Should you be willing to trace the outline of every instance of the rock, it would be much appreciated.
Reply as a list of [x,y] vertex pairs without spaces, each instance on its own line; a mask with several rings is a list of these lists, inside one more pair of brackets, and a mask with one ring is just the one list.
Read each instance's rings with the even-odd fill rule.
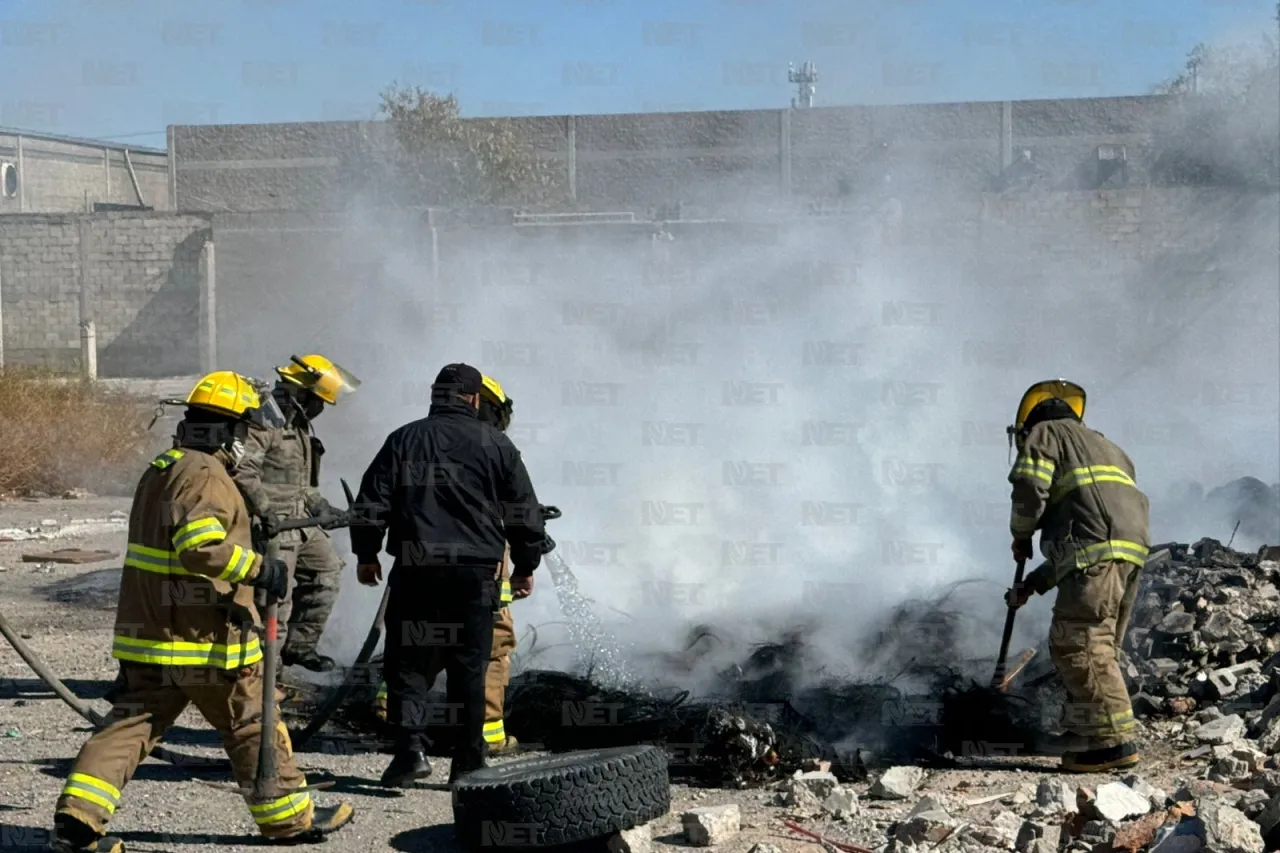
[[1120,780],[1136,793],[1147,798],[1153,809],[1164,809],[1169,799],[1168,794],[1163,790],[1151,786],[1147,781],[1137,774],[1131,774]]
[[909,798],[924,780],[924,771],[920,768],[912,766],[897,766],[888,769],[869,790],[868,795],[874,799],[901,800]]
[[1019,816],[1007,811],[1002,811],[989,825],[976,827],[970,830],[967,835],[987,847],[1007,849],[1014,847],[1022,829],[1023,821]]
[[1280,751],[1280,716],[1267,716],[1275,702],[1275,699],[1263,712],[1262,730],[1256,739],[1257,744],[1260,750],[1270,755]]
[[1057,778],[1045,778],[1040,780],[1036,790],[1036,801],[1037,805],[1047,809],[1073,812],[1077,811],[1077,799],[1075,789],[1066,782]]
[[1220,745],[1233,743],[1241,739],[1245,732],[1245,725],[1243,720],[1239,715],[1234,714],[1210,721],[1201,726],[1195,733],[1196,738],[1203,743]]
[[1134,791],[1121,782],[1109,782],[1098,787],[1091,808],[1105,820],[1115,823],[1147,814],[1153,807],[1147,797]]
[[1239,809],[1248,817],[1258,822],[1259,817],[1263,813],[1271,798],[1264,790],[1251,790],[1242,794],[1235,804],[1235,808]]
[[1280,793],[1276,793],[1269,800],[1261,811],[1254,819],[1260,827],[1264,839],[1270,849],[1276,849],[1280,840]]
[[1199,817],[1204,829],[1204,853],[1263,853],[1265,846],[1259,825],[1250,820],[1239,810],[1221,803],[1210,802],[1199,807]]
[[607,853],[652,853],[652,834],[651,825],[646,823],[631,829],[622,831],[609,836],[606,842]]
[[782,853],[780,848],[771,844],[761,842],[754,845],[749,849],[748,853]]
[[931,797],[924,797],[898,825],[894,836],[896,841],[903,844],[937,844],[950,835],[960,823],[941,808],[937,800]]
[[1179,611],[1175,611],[1168,614],[1163,618],[1155,630],[1163,634],[1175,636],[1190,634],[1195,629],[1195,614]]
[[1185,820],[1171,827],[1166,827],[1157,832],[1156,838],[1150,849],[1150,853],[1199,853],[1203,850],[1204,834],[1203,824],[1196,818]]
[[1050,825],[1038,824],[1031,821],[1024,821],[1015,840],[1015,849],[1021,853],[1056,853],[1060,845],[1061,837],[1061,827],[1057,825]]
[[856,815],[859,811],[859,802],[856,792],[842,787],[836,787],[822,802],[822,809],[837,819],[844,820]]
[[829,772],[811,771],[796,775],[793,780],[795,784],[805,787],[819,799],[823,799],[830,795],[839,785],[838,778]]
[[1228,783],[1250,778],[1253,771],[1250,764],[1233,756],[1229,756],[1216,762],[1210,769],[1208,777],[1210,781]]
[[681,816],[682,827],[686,839],[691,845],[703,847],[722,844],[741,830],[741,812],[739,806],[735,804],[697,808],[684,812]]

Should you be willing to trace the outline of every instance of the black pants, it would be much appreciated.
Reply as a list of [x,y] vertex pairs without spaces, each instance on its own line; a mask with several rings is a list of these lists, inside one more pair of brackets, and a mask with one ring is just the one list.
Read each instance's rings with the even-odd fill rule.
[[[493,615],[499,599],[494,575],[497,567],[443,566],[396,566],[387,580],[391,590],[386,616],[384,664],[388,695],[388,722],[398,730],[398,750],[428,749],[426,729],[447,726],[454,731],[452,775],[479,768],[484,764],[485,673],[492,646]],[[446,673],[446,705],[429,703],[428,692],[441,671]]]

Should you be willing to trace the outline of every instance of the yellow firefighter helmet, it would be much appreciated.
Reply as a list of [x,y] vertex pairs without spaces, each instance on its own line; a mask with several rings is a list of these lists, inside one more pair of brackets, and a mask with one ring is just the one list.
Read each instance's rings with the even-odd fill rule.
[[303,387],[328,404],[336,404],[340,393],[353,391],[360,386],[360,381],[336,363],[321,355],[312,354],[300,358],[293,356],[289,365],[275,368],[277,373],[284,381]]
[[481,419],[490,422],[500,430],[505,431],[510,425],[513,409],[513,401],[505,393],[501,385],[491,377],[482,374],[481,405]]
[[1083,419],[1086,403],[1086,393],[1082,387],[1075,383],[1062,379],[1053,379],[1035,383],[1024,393],[1018,406],[1015,423],[1012,429],[1015,433],[1022,430],[1033,409],[1045,400],[1058,399],[1066,403],[1078,419]]
[[230,371],[218,371],[209,374],[202,378],[188,395],[184,402],[188,406],[207,410],[237,418],[245,418],[253,413],[262,404],[259,395],[250,379]]

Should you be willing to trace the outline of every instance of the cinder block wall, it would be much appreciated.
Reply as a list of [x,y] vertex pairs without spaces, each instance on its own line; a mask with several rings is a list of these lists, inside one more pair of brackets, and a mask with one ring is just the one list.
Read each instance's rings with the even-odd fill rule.
[[[1167,113],[1171,101],[1163,95],[1090,99],[608,115],[519,117],[510,119],[539,155],[552,163],[579,209],[638,210],[679,200],[690,205],[733,210],[745,203],[832,199],[855,196],[888,184],[898,193],[932,195],[946,191],[983,192],[1021,148],[1032,148],[1037,162],[1056,180],[1066,179],[1095,160],[1097,144],[1128,145],[1131,177],[1141,182],[1157,127]],[[384,122],[334,122],[278,124],[178,126],[170,128],[170,156],[176,170],[177,209],[218,211],[337,210],[377,201],[366,175],[369,155],[384,143]]]
[[[3,349],[5,365],[42,365],[74,370],[80,364],[80,324],[83,318],[94,320],[98,349],[98,372],[102,377],[162,377],[194,373],[200,370],[201,250],[211,233],[209,218],[198,214],[112,213],[92,215],[0,215],[0,320],[3,324]],[[81,237],[87,237],[85,275],[81,276]],[[85,286],[84,317],[81,306],[82,280]]]

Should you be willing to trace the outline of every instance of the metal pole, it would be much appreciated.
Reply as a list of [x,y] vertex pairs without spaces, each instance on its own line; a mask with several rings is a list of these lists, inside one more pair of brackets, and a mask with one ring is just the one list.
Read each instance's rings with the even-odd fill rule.
[[103,201],[109,203],[111,200],[111,172],[110,153],[109,149],[105,148],[103,150],[104,178],[105,180],[105,193]]
[[217,355],[216,288],[216,268],[215,243],[209,239],[203,246],[201,254],[203,278],[201,291],[200,326],[201,349],[200,354],[203,372],[211,372],[216,369]]
[[78,290],[81,360],[82,375],[89,380],[96,378],[96,333],[94,329],[88,291],[89,283],[89,244],[91,236],[91,222],[87,216],[79,218],[78,227]]
[[130,156],[128,149],[124,149],[123,153],[123,157],[139,206],[147,206],[137,178]]
[[19,203],[19,212],[26,212],[26,191],[24,147],[23,137],[19,134],[16,138],[17,160],[19,191],[18,195]]
[[180,209],[178,204],[177,191],[176,156],[176,137],[174,125],[168,125],[167,130],[167,158],[169,191],[170,195],[168,209],[176,211]]

